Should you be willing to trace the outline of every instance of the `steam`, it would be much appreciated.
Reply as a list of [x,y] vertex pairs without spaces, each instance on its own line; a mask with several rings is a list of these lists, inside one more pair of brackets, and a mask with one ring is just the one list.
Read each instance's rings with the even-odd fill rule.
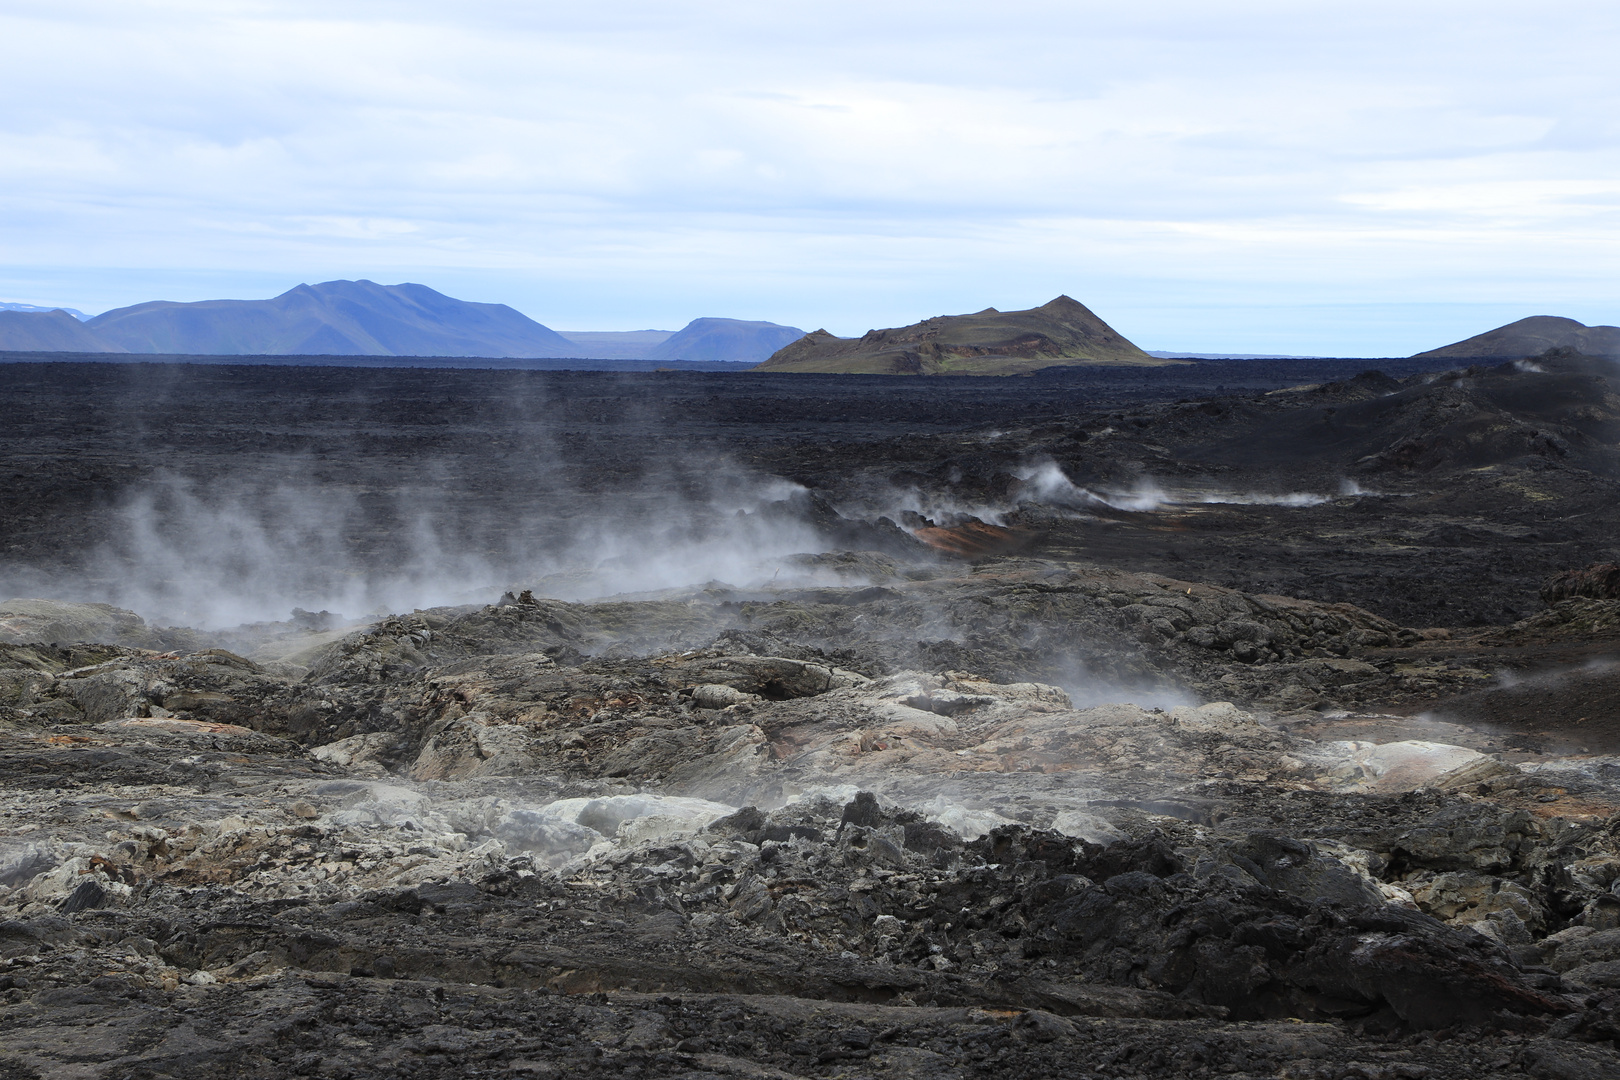
[[[1290,507],[1311,507],[1331,502],[1335,496],[1310,492],[1267,493],[1263,492],[1231,492],[1188,489],[1169,491],[1149,477],[1141,477],[1129,489],[1091,489],[1074,484],[1054,461],[1045,460],[1027,466],[1016,474],[1024,483],[1023,494],[1048,505],[1082,510],[1103,507],[1121,511],[1150,512],[1177,507],[1224,504]],[[1340,497],[1372,495],[1349,479],[1340,484]]]
[[464,560],[444,566],[445,546],[421,518],[405,521],[401,534],[409,553],[386,573],[373,578],[359,573],[353,537],[365,517],[356,497],[338,488],[297,486],[283,482],[228,495],[204,490],[192,480],[170,476],[130,495],[115,513],[113,537],[92,559],[92,567],[109,578],[99,598],[144,614],[155,621],[209,628],[285,618],[292,606],[359,614],[408,598],[443,602],[441,584],[478,572]]
[[456,508],[441,490],[417,486],[372,496],[350,487],[304,479],[293,461],[263,475],[220,478],[208,484],[171,474],[133,491],[112,511],[110,536],[75,577],[43,583],[38,574],[15,573],[7,596],[21,583],[60,599],[107,602],[136,611],[155,624],[213,629],[284,620],[294,607],[339,613],[350,618],[443,605],[489,603],[514,585],[564,600],[678,588],[718,580],[740,586],[780,579],[788,556],[829,551],[831,544],[803,514],[807,492],[802,486],[716,462],[655,472],[624,491],[587,493],[541,490],[526,512],[481,505],[475,512]]
[[[110,513],[107,539],[71,576],[12,566],[0,593],[113,604],[136,611],[151,623],[214,630],[287,620],[295,608],[336,614],[352,621],[417,608],[491,603],[513,589],[565,600],[658,596],[717,583],[737,589],[806,585],[866,585],[885,575],[858,560],[818,565],[809,557],[835,551],[882,550],[905,530],[979,522],[1001,527],[1023,507],[1034,503],[1081,513],[1106,509],[1135,512],[1220,503],[1307,508],[1330,500],[1325,494],[1171,490],[1146,476],[1124,489],[1078,486],[1050,459],[1019,470],[1020,490],[994,504],[912,486],[855,493],[837,510],[798,483],[749,470],[720,457],[641,462],[614,486],[584,492],[570,480],[560,455],[527,459],[527,472],[509,470],[496,479],[455,477],[445,469],[418,469],[412,478],[319,475],[319,462],[291,456],[264,461],[259,470],[200,479],[171,473],[131,489]],[[1186,701],[1137,694],[1133,689],[1125,699],[1172,706]],[[1365,494],[1348,480],[1343,494]],[[1072,684],[1083,699],[1085,679]]]
[[1282,494],[1242,493],[1206,495],[1196,498],[1197,503],[1212,504],[1267,505],[1290,507],[1305,507],[1321,505],[1332,500],[1330,496],[1312,493],[1295,492]]
[[1100,705],[1121,703],[1134,704],[1146,709],[1170,710],[1181,707],[1194,707],[1204,704],[1203,699],[1185,688],[1149,679],[1112,679],[1099,677],[1079,665],[1077,670],[1060,679],[1058,685],[1068,694],[1076,709],[1085,709]]
[[[577,600],[624,594],[640,594],[714,582],[745,588],[804,576],[786,561],[791,556],[829,551],[831,542],[794,511],[809,493],[803,486],[777,478],[739,477],[733,474],[722,477],[724,483],[695,503],[657,499],[631,516],[616,519],[611,515],[587,521],[556,550],[527,560],[526,569],[540,594],[560,599]],[[520,569],[517,579],[528,580]]]
[[1169,502],[1169,497],[1158,485],[1147,479],[1140,480],[1131,491],[1099,492],[1075,485],[1055,462],[1046,459],[1014,473],[1024,482],[1024,490],[1041,502],[1063,507],[1082,508],[1108,507],[1116,510],[1149,511],[1160,509]]
[[1525,688],[1538,688],[1551,689],[1584,677],[1606,675],[1620,669],[1620,660],[1608,657],[1589,659],[1578,665],[1571,665],[1542,670],[1531,673],[1521,673],[1512,669],[1502,669],[1495,674],[1497,687],[1502,689]]

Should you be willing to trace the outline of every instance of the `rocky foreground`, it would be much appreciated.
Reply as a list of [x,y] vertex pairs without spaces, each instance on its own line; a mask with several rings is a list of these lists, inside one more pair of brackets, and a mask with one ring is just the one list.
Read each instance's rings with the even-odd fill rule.
[[1569,636],[1601,644],[1620,628],[1620,601],[1570,594],[1518,627],[1459,631],[1403,627],[1354,607],[1252,594],[1159,576],[1009,558],[907,571],[874,556],[819,556],[823,570],[858,564],[862,584],[741,591],[716,586],[634,601],[577,605],[510,595],[499,605],[401,613],[345,632],[314,619],[232,639],[155,628],[111,609],[36,601],[0,605],[0,842],[0,1077],[412,1076],[971,1077],[1603,1078],[1620,1067],[1620,750],[1575,724],[1544,736],[1447,719],[1438,702],[1525,692],[1493,678],[1504,653]]

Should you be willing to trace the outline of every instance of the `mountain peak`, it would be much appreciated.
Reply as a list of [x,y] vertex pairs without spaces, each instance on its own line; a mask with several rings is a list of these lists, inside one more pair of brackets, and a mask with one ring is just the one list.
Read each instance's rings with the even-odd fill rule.
[[100,353],[123,352],[127,350],[104,340],[87,324],[60,308],[38,311],[0,310],[0,349],[21,352],[71,352]]
[[659,360],[757,362],[805,335],[799,328],[762,321],[752,321],[713,317],[699,317],[650,351],[649,358]]
[[414,282],[388,286],[363,279],[302,283],[269,300],[229,300],[144,304],[103,313],[87,324],[120,351],[208,355],[383,355],[406,356],[573,357],[580,351],[572,342],[507,306],[461,301]]
[[1452,344],[1417,354],[1421,357],[1469,359],[1516,359],[1539,355],[1552,348],[1569,348],[1590,356],[1620,356],[1620,327],[1599,325],[1589,326],[1573,319],[1558,316],[1538,315],[1524,318]]

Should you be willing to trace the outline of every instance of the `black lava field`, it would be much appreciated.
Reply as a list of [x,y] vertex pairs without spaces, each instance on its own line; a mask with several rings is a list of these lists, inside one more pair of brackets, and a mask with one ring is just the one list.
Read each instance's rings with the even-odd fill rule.
[[1620,1069],[1620,364],[1564,350],[1520,360],[1205,361],[1166,367],[1079,367],[998,378],[6,361],[0,368],[0,1077],[1283,1078],[1290,1080],[1598,1080]]

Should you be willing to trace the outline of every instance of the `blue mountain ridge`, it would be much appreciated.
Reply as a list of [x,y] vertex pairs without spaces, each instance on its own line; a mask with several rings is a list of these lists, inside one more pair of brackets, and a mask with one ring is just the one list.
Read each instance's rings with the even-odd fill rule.
[[576,344],[508,306],[461,301],[419,284],[381,285],[364,280],[302,284],[270,300],[218,300],[184,303],[157,301],[107,311],[85,324],[108,344],[132,353],[239,355],[314,355],[567,357],[579,352]]

